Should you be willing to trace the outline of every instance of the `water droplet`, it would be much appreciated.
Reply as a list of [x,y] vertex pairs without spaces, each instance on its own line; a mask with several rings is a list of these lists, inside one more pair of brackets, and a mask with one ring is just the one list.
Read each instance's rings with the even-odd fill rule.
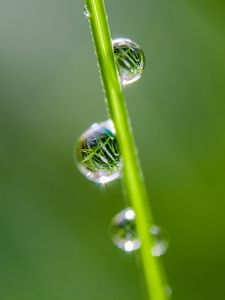
[[116,63],[121,83],[124,86],[128,85],[138,80],[141,76],[143,72],[145,61],[144,53],[143,52],[139,45],[129,39],[119,38],[118,39],[114,39],[112,42],[114,53]]
[[[111,232],[112,240],[117,247],[127,252],[131,252],[140,248],[141,243],[137,235],[135,222],[136,214],[132,208],[126,208],[126,209],[118,213],[113,219],[111,223]],[[167,251],[168,245],[168,240],[166,237],[165,231],[161,228],[159,226],[153,225],[150,231],[150,233],[153,239],[154,243],[153,247],[150,249],[152,256],[159,256],[163,255]]]
[[81,135],[76,148],[76,156],[79,169],[84,176],[88,179],[94,182],[104,184],[112,181],[119,177],[121,173],[122,165],[115,132],[113,121],[109,120],[98,124],[95,123]]
[[87,18],[91,15],[90,14],[89,12],[86,4],[84,4],[84,14]]
[[131,208],[126,208],[126,209],[120,212],[112,219],[111,226],[111,235],[113,243],[119,248],[125,251],[126,252],[132,252],[135,250],[139,249],[141,244],[138,238],[137,237],[136,232],[135,219],[136,215],[133,209]]
[[165,286],[165,291],[168,298],[170,298],[172,296],[173,292],[172,288],[168,285]]
[[152,255],[155,256],[161,256],[165,254],[168,248],[169,244],[167,234],[164,229],[156,225],[153,225],[151,228],[150,232],[155,241],[153,246],[151,250]]

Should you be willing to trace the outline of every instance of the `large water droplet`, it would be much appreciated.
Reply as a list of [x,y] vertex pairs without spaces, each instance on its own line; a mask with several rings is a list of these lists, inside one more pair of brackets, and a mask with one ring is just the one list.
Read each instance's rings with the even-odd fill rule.
[[[112,219],[111,226],[111,232],[112,240],[117,247],[127,252],[131,252],[140,248],[141,243],[137,235],[136,228],[136,221],[135,223],[136,214],[132,208],[127,208],[120,212]],[[166,237],[165,231],[161,228],[159,226],[153,225],[150,231],[153,241],[153,247],[149,250],[153,256],[159,256],[164,255],[168,247],[168,240]]]
[[125,251],[126,252],[132,252],[135,250],[139,249],[141,244],[136,234],[135,217],[136,217],[135,213],[132,208],[126,208],[126,209],[120,212],[112,219],[111,228],[111,235],[113,243],[119,248]]
[[124,86],[128,85],[138,80],[141,76],[143,72],[145,61],[144,53],[138,44],[131,40],[130,39],[118,38],[119,39],[114,39],[112,42],[114,53],[116,63],[121,83]]
[[119,177],[121,173],[122,165],[113,123],[111,120],[109,120],[98,124],[95,123],[81,135],[76,148],[76,156],[79,169],[84,176],[88,179],[94,182],[104,184],[112,181]]
[[169,244],[169,242],[166,231],[162,228],[156,225],[153,225],[151,228],[150,232],[155,241],[153,246],[151,250],[152,255],[155,256],[161,256],[165,254],[168,248]]
[[84,14],[87,18],[91,15],[90,14],[86,4],[84,4]]

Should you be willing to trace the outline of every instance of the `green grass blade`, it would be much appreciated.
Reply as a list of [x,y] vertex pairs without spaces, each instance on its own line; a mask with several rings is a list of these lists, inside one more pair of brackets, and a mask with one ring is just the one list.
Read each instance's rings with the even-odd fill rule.
[[151,227],[154,223],[142,174],[138,158],[135,142],[133,136],[121,86],[118,76],[114,59],[111,38],[104,2],[103,0],[87,0],[85,1],[89,15],[89,21],[100,71],[105,96],[108,110],[110,117],[113,121],[115,126],[118,142],[123,162],[123,175],[124,185],[130,202],[136,213],[136,221],[137,233],[141,241],[140,254],[149,297],[153,300],[164,300],[168,299],[166,292],[164,276],[158,258],[152,256],[150,250],[153,244],[153,241],[149,232]]

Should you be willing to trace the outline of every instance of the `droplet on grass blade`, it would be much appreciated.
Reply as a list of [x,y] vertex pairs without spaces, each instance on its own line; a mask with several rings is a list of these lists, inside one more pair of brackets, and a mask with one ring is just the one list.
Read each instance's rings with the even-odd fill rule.
[[165,291],[168,298],[170,298],[172,296],[173,292],[172,288],[168,285],[165,286]]
[[81,135],[81,136],[76,147],[76,156],[78,167],[82,174],[88,179],[94,182],[104,184],[112,181],[118,178],[121,174],[122,165],[115,132],[113,121],[109,120],[98,124],[95,123]]
[[89,11],[86,4],[84,4],[84,14],[86,18],[87,16],[87,19],[90,15]]
[[119,248],[125,251],[126,252],[132,252],[140,248],[140,242],[137,236],[136,231],[135,219],[136,215],[132,208],[126,208],[126,209],[120,212],[112,219],[111,226],[111,237],[114,244]]
[[[136,214],[132,208],[127,208],[120,212],[112,219],[111,226],[111,237],[114,244],[119,248],[127,252],[133,252],[141,247],[141,242],[138,237],[136,229]],[[153,225],[150,231],[151,236],[153,241],[153,246],[149,250],[153,256],[159,256],[164,255],[168,247],[168,239],[167,239],[164,231],[159,226]]]
[[154,244],[151,250],[152,255],[155,256],[161,256],[165,254],[168,248],[169,244],[168,237],[166,231],[162,228],[156,225],[153,225],[151,228],[150,232],[152,236],[155,240]]
[[116,63],[121,83],[124,86],[128,85],[138,80],[142,75],[144,67],[145,61],[144,53],[143,52],[139,45],[133,41],[129,39],[121,38],[117,38],[112,41],[113,49]]

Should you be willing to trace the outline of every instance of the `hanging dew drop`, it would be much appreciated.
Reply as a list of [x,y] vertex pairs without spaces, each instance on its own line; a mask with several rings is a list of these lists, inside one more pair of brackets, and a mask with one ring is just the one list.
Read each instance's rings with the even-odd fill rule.
[[[135,223],[136,214],[132,208],[127,208],[120,212],[112,219],[111,226],[111,235],[113,243],[119,248],[127,252],[133,252],[141,247],[141,243],[137,235],[136,228],[136,221]],[[150,250],[153,256],[159,256],[163,255],[167,251],[168,245],[168,240],[166,237],[165,231],[161,228],[159,226],[153,225],[150,231],[151,236],[153,241],[153,246]]]
[[112,219],[111,226],[111,237],[114,244],[119,248],[125,251],[126,252],[132,252],[140,248],[141,243],[140,242],[137,236],[136,231],[135,219],[136,215],[132,208],[126,208],[126,209],[120,212]]
[[121,175],[122,165],[115,132],[113,121],[109,120],[98,124],[95,123],[81,135],[81,136],[76,147],[76,158],[78,167],[82,174],[88,179],[94,182],[104,184],[112,181],[116,179]]
[[138,44],[131,40],[130,39],[118,38],[119,39],[114,39],[112,42],[115,59],[121,83],[124,86],[128,85],[136,81],[142,76],[144,68],[145,63],[145,59],[143,51]]

